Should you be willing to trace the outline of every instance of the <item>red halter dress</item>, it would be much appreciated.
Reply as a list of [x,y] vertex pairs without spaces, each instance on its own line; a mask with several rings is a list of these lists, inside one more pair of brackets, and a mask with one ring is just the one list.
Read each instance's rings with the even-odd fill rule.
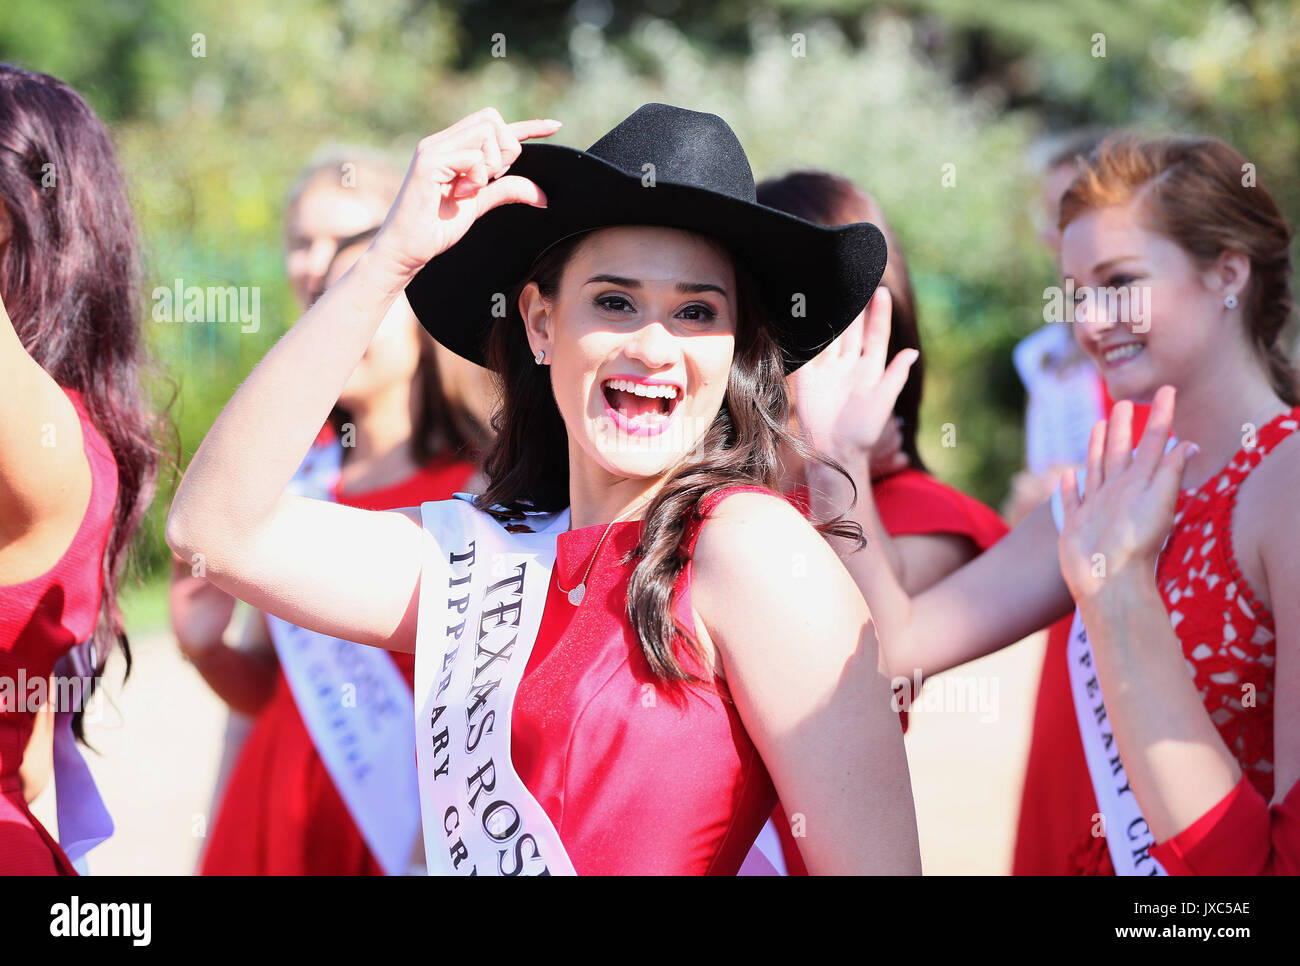
[[[1274,792],[1273,694],[1276,651],[1274,616],[1256,598],[1240,572],[1232,547],[1232,517],[1240,484],[1281,441],[1300,428],[1300,406],[1262,426],[1253,447],[1242,447],[1221,471],[1195,490],[1184,490],[1178,498],[1172,530],[1157,565],[1157,585],[1185,659],[1211,719],[1244,772],[1239,784],[1207,813],[1176,836],[1151,848],[1151,854],[1172,874],[1297,874],[1300,870],[1300,783],[1273,809],[1268,806]],[[1104,838],[1092,837],[1090,813],[1087,826],[1077,829],[1076,846],[1070,856],[1077,873],[1115,874]],[[1293,593],[1295,588],[1277,587],[1275,593]],[[1253,692],[1253,700],[1248,707],[1241,698]]]
[[[201,875],[382,875],[383,871],[364,840],[322,760],[304,722],[284,672],[278,670],[274,697],[259,715],[234,767],[201,864]],[[355,493],[334,493],[338,503],[366,509],[383,510],[421,505],[425,501],[447,499],[465,486],[475,467],[451,455],[436,458],[402,482],[381,489]],[[415,655],[393,652],[390,656],[413,687]]]
[[[679,662],[706,681],[676,696],[653,678],[626,612],[632,567],[619,562],[638,543],[642,521],[614,523],[592,562],[582,603],[575,607],[564,592],[578,585],[607,525],[602,524],[559,534],[557,558],[536,641],[515,698],[511,722],[511,759],[516,771],[553,823],[577,874],[735,874],[776,801],[773,784],[720,678],[712,678],[683,645],[676,648]],[[758,486],[734,486],[713,495],[688,522],[681,546],[692,554],[702,521],[726,495],[748,491],[775,494]],[[685,627],[693,628],[690,609],[691,565],[688,561],[675,586],[674,614]]]
[[[0,588],[0,675],[17,682],[21,673],[29,681],[50,675],[57,660],[78,644],[90,640],[98,621],[103,583],[103,555],[111,531],[118,488],[117,464],[109,447],[91,421],[77,391],[64,388],[80,419],[82,443],[93,478],[89,502],[76,534],[60,560],[45,574],[25,582]],[[35,710],[0,707],[0,875],[78,874],[56,841],[30,812],[25,801],[19,771],[35,720]]]

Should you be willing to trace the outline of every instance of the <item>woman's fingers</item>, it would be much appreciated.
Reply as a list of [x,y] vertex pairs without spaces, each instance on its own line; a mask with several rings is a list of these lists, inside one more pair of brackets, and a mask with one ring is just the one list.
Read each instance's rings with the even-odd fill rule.
[[475,200],[478,204],[480,215],[502,204],[521,203],[540,208],[547,207],[548,199],[540,187],[534,182],[522,176],[509,175],[497,179],[479,191]]
[[1107,425],[1105,419],[1094,424],[1089,440],[1087,456],[1085,464],[1086,473],[1084,498],[1097,492],[1105,481],[1103,462]]
[[562,123],[553,119],[535,119],[507,124],[494,109],[488,108],[467,117],[444,131],[425,139],[420,146],[440,160],[465,157],[465,152],[475,152],[478,159],[467,165],[457,163],[458,180],[471,184],[473,188],[458,183],[453,190],[453,197],[468,197],[494,179],[501,177],[522,152],[521,141],[531,138],[548,136],[558,131]]
[[1184,441],[1162,456],[1151,479],[1151,487],[1171,505],[1176,501],[1188,460],[1198,452],[1199,448],[1194,442]]
[[861,354],[870,373],[879,373],[884,370],[887,357],[891,331],[892,305],[892,296],[885,286],[879,286],[868,305]]
[[1164,455],[1174,416],[1176,393],[1172,386],[1162,386],[1155,394],[1143,435],[1137,449],[1134,460],[1150,480]]
[[864,339],[865,313],[860,313],[837,339],[839,349],[838,354],[840,358],[851,362],[857,359],[861,352]]
[[562,125],[560,121],[553,119],[531,119],[524,121],[513,122],[506,125],[507,132],[517,143],[529,139],[548,136],[557,132]]
[[1063,472],[1059,483],[1065,525],[1069,525],[1073,520],[1081,503],[1081,499],[1078,490],[1077,471],[1071,466]]
[[1109,415],[1103,462],[1103,471],[1106,478],[1115,478],[1132,462],[1132,426],[1133,404],[1125,399],[1114,405]]
[[891,413],[907,380],[911,367],[919,356],[919,352],[914,349],[904,349],[899,352],[889,364],[879,381],[879,402],[883,405],[887,405]]

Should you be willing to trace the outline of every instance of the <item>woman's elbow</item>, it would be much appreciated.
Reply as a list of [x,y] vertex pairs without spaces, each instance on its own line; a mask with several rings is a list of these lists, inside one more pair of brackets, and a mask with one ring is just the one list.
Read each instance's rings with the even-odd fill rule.
[[184,561],[193,563],[200,559],[223,555],[224,540],[223,527],[214,524],[210,517],[194,508],[193,500],[179,496],[173,502],[167,517],[164,534],[165,541],[174,553]]

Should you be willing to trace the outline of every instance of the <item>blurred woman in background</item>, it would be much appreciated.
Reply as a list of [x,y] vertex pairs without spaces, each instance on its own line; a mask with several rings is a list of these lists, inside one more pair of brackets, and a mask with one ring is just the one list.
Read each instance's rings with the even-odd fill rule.
[[[859,492],[872,488],[877,513],[861,514],[861,502],[850,513],[887,554],[902,584],[912,593],[920,592],[987,549],[1007,531],[993,510],[930,476],[916,448],[924,372],[912,284],[903,253],[877,201],[846,178],[818,170],[802,170],[762,182],[757,188],[758,202],[825,226],[868,221],[880,227],[887,240],[889,258],[879,290],[864,313],[825,351],[787,378],[797,427],[809,437],[813,446],[848,469]],[[849,501],[848,481],[815,462],[806,462],[787,453],[785,491],[794,503],[820,520]],[[760,841],[774,829],[781,839],[785,870],[806,875],[789,822],[779,807]],[[891,411],[874,413],[871,392],[882,380],[901,384]],[[855,556],[848,541],[836,546],[850,572],[855,573]],[[913,694],[898,699],[904,707],[918,696]],[[770,837],[764,854],[775,859]],[[901,710],[902,724],[906,730],[906,710]]]
[[[153,495],[159,455],[156,418],[146,400],[140,378],[147,359],[143,338],[137,234],[108,133],[80,95],[55,78],[0,64],[0,383],[0,652],[0,874],[75,874],[74,860],[112,833],[112,825],[72,739],[81,737],[85,699],[114,647],[120,647],[130,668],[130,651],[116,597],[133,535]],[[54,745],[61,745],[56,784],[61,848],[27,809],[54,767]],[[30,740],[40,712],[56,715],[51,723]],[[54,683],[47,705],[32,688]]]
[[[181,648],[213,689],[233,708],[257,719],[231,773],[202,862],[203,874],[378,874],[407,871],[410,856],[389,857],[381,825],[401,825],[402,809],[418,815],[418,801],[375,806],[360,783],[353,787],[339,761],[332,729],[319,726],[298,702],[315,711],[312,693],[284,662],[284,647],[291,646],[290,662],[303,650],[287,625],[274,634],[265,616],[255,611],[247,648],[226,647],[223,638],[235,601],[178,560],[172,591],[172,621]],[[298,476],[300,484],[318,486],[322,497],[353,506],[384,510],[443,498],[478,485],[476,461],[489,437],[477,414],[488,410],[488,387],[471,364],[439,349],[419,325],[404,300],[399,300],[376,334]],[[293,192],[289,210],[289,278],[305,308],[350,267],[369,242],[401,184],[401,172],[371,158],[351,162],[340,157],[312,167]],[[334,713],[342,708],[373,715],[376,696],[387,684],[393,703],[409,702],[415,662],[411,654],[371,652],[387,665],[351,665],[346,677],[361,690],[349,705],[344,694],[330,694]],[[415,775],[409,742],[402,744],[403,762]],[[457,398],[448,398],[443,376],[456,388]],[[320,658],[304,673],[320,675]],[[389,788],[389,797],[400,799],[399,788]]]

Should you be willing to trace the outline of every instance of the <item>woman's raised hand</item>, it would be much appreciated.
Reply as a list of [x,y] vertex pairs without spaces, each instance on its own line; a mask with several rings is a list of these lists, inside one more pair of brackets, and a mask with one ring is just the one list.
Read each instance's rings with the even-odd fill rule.
[[1165,385],[1155,395],[1147,425],[1136,451],[1132,450],[1132,403],[1123,400],[1113,407],[1109,420],[1098,422],[1093,429],[1088,451],[1084,495],[1078,493],[1076,471],[1067,469],[1060,485],[1065,520],[1057,543],[1062,573],[1076,602],[1087,600],[1107,586],[1106,581],[1151,578],[1164,540],[1171,528],[1178,494],[1187,461],[1196,445],[1187,440],[1164,452],[1174,416],[1175,390]]
[[507,123],[496,109],[489,106],[420,141],[402,187],[371,247],[388,261],[396,275],[409,281],[424,264],[456,243],[478,217],[501,204],[522,203],[544,208],[548,202],[541,188],[525,177],[504,174],[521,153],[521,141],[553,135],[562,123],[548,118]]
[[891,326],[892,302],[887,288],[878,288],[863,316],[856,319],[834,342],[796,372],[796,418],[815,448],[838,459],[858,462],[869,455],[890,427],[894,405],[906,382],[910,368],[919,354],[913,349],[902,350],[886,365]]

